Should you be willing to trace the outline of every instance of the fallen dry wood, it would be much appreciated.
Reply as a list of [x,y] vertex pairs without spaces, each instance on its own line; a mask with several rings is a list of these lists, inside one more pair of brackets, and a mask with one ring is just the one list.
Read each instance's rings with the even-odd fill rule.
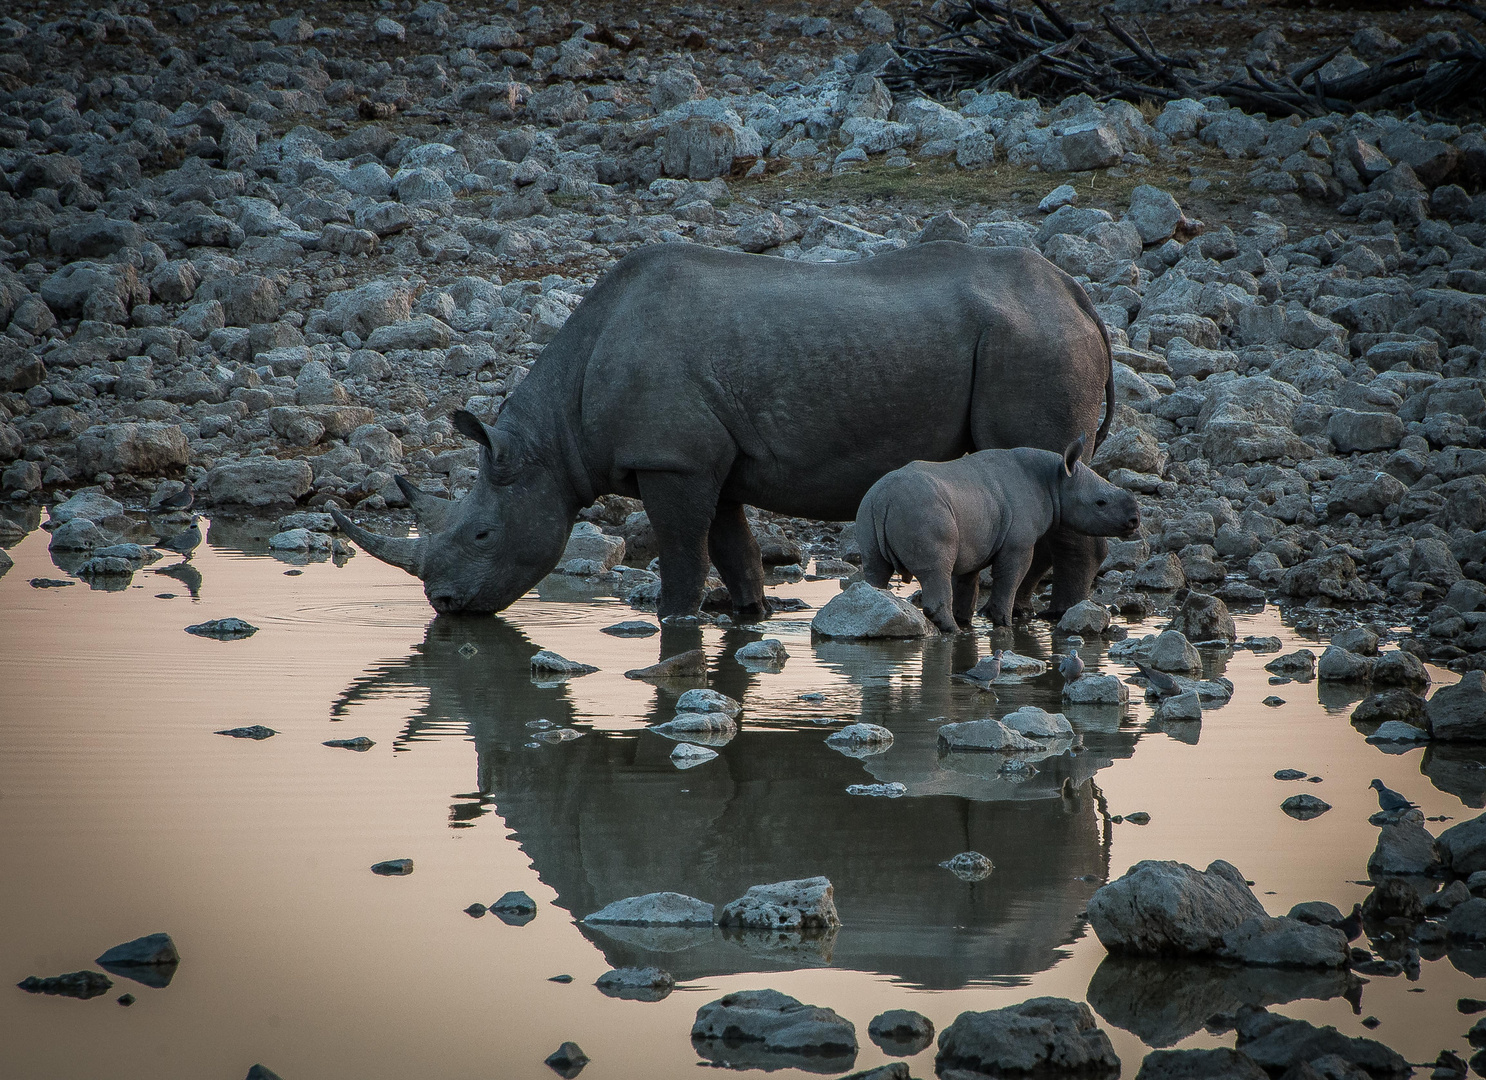
[[[883,76],[893,90],[915,90],[944,100],[963,90],[1005,90],[1051,103],[1081,92],[1102,100],[1118,98],[1132,101],[1217,96],[1236,106],[1273,115],[1315,116],[1403,106],[1442,114],[1486,107],[1486,45],[1469,33],[1460,34],[1458,48],[1435,56],[1421,48],[1410,48],[1345,78],[1327,81],[1322,70],[1341,50],[1312,59],[1286,73],[1267,74],[1247,64],[1244,75],[1218,81],[1200,81],[1190,59],[1162,55],[1141,27],[1126,25],[1107,10],[1101,12],[1102,26],[1068,20],[1051,0],[1034,0],[1035,10],[1021,10],[999,0],[961,0],[938,25],[943,33],[928,44],[897,43],[898,60]],[[1486,22],[1486,11],[1466,3],[1454,2],[1442,5]]]

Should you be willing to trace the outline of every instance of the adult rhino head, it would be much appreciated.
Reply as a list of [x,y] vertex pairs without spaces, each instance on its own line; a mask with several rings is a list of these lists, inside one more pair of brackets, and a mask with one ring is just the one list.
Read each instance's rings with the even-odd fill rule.
[[402,477],[395,478],[417,517],[420,535],[415,538],[393,538],[359,527],[338,509],[331,512],[338,526],[370,555],[421,578],[428,601],[439,613],[491,613],[505,609],[549,573],[559,562],[580,505],[569,487],[543,455],[509,430],[485,424],[463,409],[451,417],[457,430],[481,444],[479,476],[474,486],[462,499],[450,500],[424,492]]

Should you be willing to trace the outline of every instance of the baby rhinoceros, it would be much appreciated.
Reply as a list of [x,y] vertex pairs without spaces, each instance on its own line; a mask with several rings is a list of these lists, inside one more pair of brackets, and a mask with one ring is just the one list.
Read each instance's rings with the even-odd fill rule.
[[1139,527],[1139,508],[1134,496],[1101,478],[1080,460],[1086,447],[1081,437],[1062,454],[1034,448],[984,450],[947,462],[916,461],[883,476],[867,492],[857,513],[856,532],[865,579],[875,587],[886,588],[893,573],[921,580],[923,613],[946,633],[969,626],[976,605],[979,571],[990,565],[993,575],[991,594],[982,612],[997,626],[1011,625],[1014,597],[1033,560],[1034,545],[1051,529],[1059,526],[1093,536],[1127,536]]

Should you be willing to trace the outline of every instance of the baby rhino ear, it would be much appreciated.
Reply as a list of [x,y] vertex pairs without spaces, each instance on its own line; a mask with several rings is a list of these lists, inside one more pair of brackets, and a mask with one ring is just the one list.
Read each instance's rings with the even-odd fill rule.
[[1086,436],[1082,434],[1071,443],[1064,452],[1064,463],[1065,475],[1071,476],[1075,467],[1081,459],[1086,447]]

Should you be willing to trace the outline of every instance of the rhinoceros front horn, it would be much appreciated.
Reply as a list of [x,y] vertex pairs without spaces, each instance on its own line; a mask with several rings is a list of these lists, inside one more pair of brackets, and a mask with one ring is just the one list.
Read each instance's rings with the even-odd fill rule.
[[453,500],[443,498],[422,490],[400,475],[394,475],[394,479],[413,511],[421,530],[425,535],[442,531],[450,511],[455,504]]
[[336,508],[332,507],[330,512],[338,527],[367,552],[380,560],[400,568],[421,578],[424,539],[389,537],[374,533],[357,525]]

